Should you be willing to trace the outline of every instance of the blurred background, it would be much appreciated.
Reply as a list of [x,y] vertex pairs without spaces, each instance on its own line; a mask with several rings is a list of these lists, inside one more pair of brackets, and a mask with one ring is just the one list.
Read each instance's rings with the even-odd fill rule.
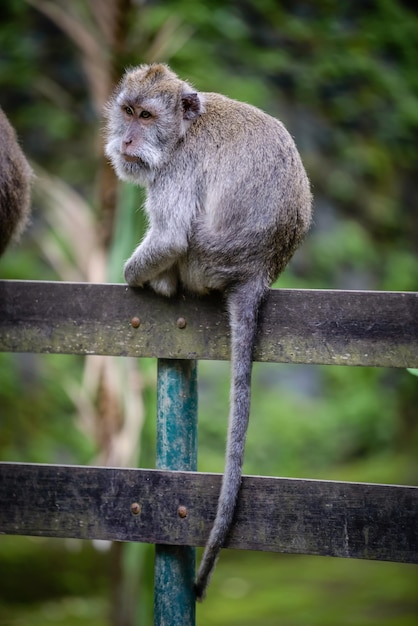
[[[282,120],[294,136],[311,179],[315,201],[315,217],[311,233],[279,281],[277,287],[394,290],[418,290],[418,72],[418,16],[413,2],[390,0],[345,1],[203,0],[72,0],[2,0],[0,7],[0,103],[16,128],[24,150],[36,172],[31,225],[19,242],[0,259],[0,278],[15,279],[122,282],[122,264],[139,241],[144,228],[141,189],[119,184],[103,156],[102,107],[126,66],[162,60],[201,90],[217,91],[258,106]],[[406,370],[255,364],[252,411],[244,473],[360,481],[417,484],[418,378]],[[13,461],[153,467],[155,454],[156,363],[150,360],[0,353],[0,460]],[[412,565],[231,551],[223,551],[206,601],[198,607],[197,626],[247,625],[282,626],[345,625],[414,626],[418,619],[418,568]],[[93,626],[148,626],[152,624],[153,547],[144,545],[0,536],[0,626],[88,625]],[[228,363],[199,363],[199,470],[222,472],[228,400]]]

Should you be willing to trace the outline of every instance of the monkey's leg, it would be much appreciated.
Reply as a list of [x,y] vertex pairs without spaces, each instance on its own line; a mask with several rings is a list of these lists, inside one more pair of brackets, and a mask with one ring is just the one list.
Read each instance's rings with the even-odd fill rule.
[[178,275],[176,270],[177,269],[173,268],[169,270],[161,273],[155,278],[149,281],[149,283],[153,290],[157,293],[164,296],[169,297],[175,294],[177,290],[178,282]]

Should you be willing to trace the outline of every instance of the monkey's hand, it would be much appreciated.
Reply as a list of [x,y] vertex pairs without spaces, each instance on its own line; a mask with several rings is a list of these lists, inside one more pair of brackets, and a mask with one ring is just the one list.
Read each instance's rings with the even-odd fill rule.
[[[187,237],[182,237],[179,242],[179,237],[167,236],[153,230],[149,230],[144,239],[124,265],[124,277],[129,286],[140,287],[147,283],[159,294],[167,296],[173,295],[177,288],[178,277],[177,262],[180,257],[185,254],[187,247]],[[174,227],[172,232],[177,232]]]
[[140,264],[138,261],[138,256],[134,253],[124,266],[124,276],[128,285],[134,287],[143,287],[145,283],[149,283],[150,287],[158,294],[167,297],[173,296],[177,290],[178,279],[176,271],[172,268],[157,274],[153,279],[148,276],[144,276],[144,272],[140,270]]
[[124,265],[124,276],[126,281],[129,286],[134,287],[142,287],[147,280],[141,277],[141,272],[137,270],[139,269],[135,254],[133,254]]

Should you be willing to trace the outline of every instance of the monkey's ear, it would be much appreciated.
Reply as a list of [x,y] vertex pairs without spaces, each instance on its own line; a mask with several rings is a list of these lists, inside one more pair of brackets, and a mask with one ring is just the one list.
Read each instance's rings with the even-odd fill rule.
[[190,92],[182,95],[183,119],[188,120],[193,120],[199,117],[203,113],[204,109],[203,104],[200,97],[198,93],[194,92],[190,93]]

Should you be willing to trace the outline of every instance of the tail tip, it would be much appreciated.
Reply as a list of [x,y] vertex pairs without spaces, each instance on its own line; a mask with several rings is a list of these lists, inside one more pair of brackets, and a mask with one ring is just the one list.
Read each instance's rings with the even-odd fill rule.
[[204,582],[197,580],[194,585],[195,596],[197,601],[201,602],[205,599],[206,595],[206,586]]

